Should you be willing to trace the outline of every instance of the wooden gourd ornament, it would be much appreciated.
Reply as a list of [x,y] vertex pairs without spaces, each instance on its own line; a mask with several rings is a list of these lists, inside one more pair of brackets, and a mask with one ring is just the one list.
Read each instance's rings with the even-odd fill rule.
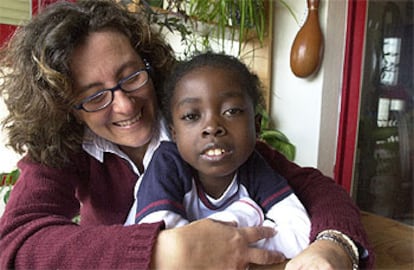
[[308,14],[305,22],[297,34],[293,43],[290,56],[290,64],[292,72],[298,77],[304,78],[309,76],[315,72],[319,67],[323,53],[323,37],[320,25],[318,12],[319,4],[319,0],[307,0]]

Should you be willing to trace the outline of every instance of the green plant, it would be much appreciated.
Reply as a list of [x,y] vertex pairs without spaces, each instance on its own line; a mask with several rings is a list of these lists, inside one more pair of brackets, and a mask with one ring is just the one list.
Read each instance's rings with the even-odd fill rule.
[[261,118],[260,127],[259,138],[267,143],[284,155],[288,160],[293,161],[295,157],[296,153],[296,149],[294,145],[290,142],[286,135],[280,131],[276,129],[270,128],[270,119],[268,113],[263,109],[259,110]]
[[[238,48],[237,55],[240,56],[241,48],[245,42],[253,38],[259,40],[261,45],[268,29],[266,24],[272,21],[273,0],[115,0],[124,5],[130,10],[134,12],[142,12],[147,15],[147,19],[151,24],[159,26],[160,32],[167,28],[169,32],[180,35],[182,44],[184,48],[184,58],[196,51],[203,51],[210,50],[217,45],[223,50],[225,43],[229,43],[238,42]],[[286,8],[298,24],[298,20],[294,12],[285,0],[277,0],[282,6]]]
[[195,0],[189,0],[189,13],[190,17],[195,18],[199,21],[206,23],[211,26],[213,36],[217,37],[222,41],[222,45],[224,48],[224,42],[229,35],[231,41],[235,40],[239,40],[239,51],[242,44],[246,40],[248,32],[252,31],[259,41],[263,42],[265,31],[265,17],[266,17],[264,0],[235,0],[231,1],[227,0],[218,1],[212,0],[201,1]]
[[161,32],[166,28],[169,32],[181,35],[181,42],[184,47],[184,58],[193,52],[211,50],[213,46],[218,44],[223,51],[225,43],[229,42],[233,45],[233,41],[238,41],[238,54],[243,43],[253,36],[262,42],[266,32],[266,18],[268,7],[266,9],[265,5],[272,5],[272,0],[164,0],[165,4],[160,8],[159,1],[154,5],[154,1],[146,0],[117,0],[133,11],[143,11],[147,16],[148,21],[152,24],[158,26]]
[[6,204],[8,200],[13,187],[16,182],[18,178],[20,173],[18,169],[16,169],[8,173],[1,173],[0,176],[0,194],[4,192],[5,192],[3,198],[3,202]]

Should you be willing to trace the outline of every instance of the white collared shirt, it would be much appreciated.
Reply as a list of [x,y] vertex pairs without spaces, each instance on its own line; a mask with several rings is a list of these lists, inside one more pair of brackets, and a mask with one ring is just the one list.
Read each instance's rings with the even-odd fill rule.
[[[97,135],[88,128],[86,126],[82,147],[87,153],[102,163],[104,162],[104,152],[112,153],[128,161],[128,162],[133,170],[137,175],[138,177],[142,176],[135,164],[119,147],[119,146]],[[160,121],[160,131],[157,135],[152,138],[149,144],[143,159],[144,173],[149,163],[152,158],[153,154],[158,147],[161,141],[165,140],[168,141],[170,140],[164,121]]]
[[[100,162],[104,162],[104,153],[107,152],[112,153],[128,161],[131,167],[138,177],[137,182],[134,189],[134,195],[138,191],[139,185],[146,170],[151,160],[154,153],[159,146],[162,140],[170,141],[164,120],[160,122],[160,133],[154,136],[151,140],[148,146],[145,154],[143,159],[144,173],[140,173],[137,166],[135,164],[119,147],[119,146],[97,135],[88,128],[86,128],[84,137],[82,147],[85,151]],[[136,200],[131,208],[126,221],[130,221],[135,220],[136,204]]]

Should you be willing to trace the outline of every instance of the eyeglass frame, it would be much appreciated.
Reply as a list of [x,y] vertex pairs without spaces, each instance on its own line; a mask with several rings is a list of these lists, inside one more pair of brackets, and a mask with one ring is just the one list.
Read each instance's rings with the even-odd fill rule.
[[[96,112],[104,109],[108,107],[113,102],[114,98],[114,92],[118,90],[120,90],[124,92],[125,93],[132,93],[140,89],[147,84],[148,81],[150,77],[151,66],[147,60],[143,58],[143,60],[145,67],[138,70],[134,72],[126,77],[119,80],[117,84],[113,87],[111,88],[103,89],[83,99],[82,100],[79,104],[74,106],[75,109],[79,110],[83,110],[86,112]],[[110,102],[97,109],[93,110],[89,110],[84,107],[83,105],[91,100],[96,97],[107,91],[111,91],[111,98]],[[135,89],[131,91],[127,91],[120,86],[125,82],[132,78],[132,77],[137,76],[144,71],[147,72],[147,79],[142,85]]]

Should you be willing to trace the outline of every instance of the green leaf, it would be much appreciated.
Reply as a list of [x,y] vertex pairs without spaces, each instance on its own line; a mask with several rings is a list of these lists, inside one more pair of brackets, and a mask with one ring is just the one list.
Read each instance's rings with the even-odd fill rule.
[[10,196],[11,190],[12,189],[10,189],[6,191],[4,196],[3,199],[4,204],[7,204],[8,201]]
[[296,151],[296,149],[294,145],[290,143],[288,139],[281,131],[273,129],[274,130],[264,130],[260,133],[259,138],[264,141],[284,155],[288,160],[293,161],[295,157]]
[[20,170],[16,169],[9,173],[4,173],[0,174],[0,193],[1,193],[5,190],[6,190],[4,196],[3,195],[3,200],[5,204],[7,203],[10,196],[10,194],[12,190],[12,188],[17,181],[20,174]]

